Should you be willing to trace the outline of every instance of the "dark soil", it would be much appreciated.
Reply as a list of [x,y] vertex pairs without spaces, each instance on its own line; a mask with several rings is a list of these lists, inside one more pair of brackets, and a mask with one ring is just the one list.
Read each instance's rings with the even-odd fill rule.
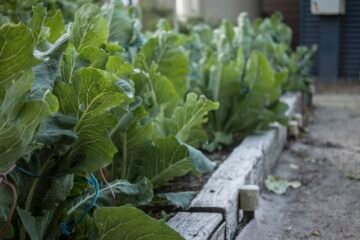
[[272,173],[290,181],[300,181],[303,185],[297,189],[289,189],[285,195],[276,195],[267,191],[262,194],[260,208],[256,214],[256,219],[249,223],[236,240],[303,240],[311,239],[340,240],[346,239],[353,240],[360,240],[360,95],[318,95],[315,99],[316,108],[313,118],[313,122],[309,127],[309,133],[302,139],[290,144],[280,158]]

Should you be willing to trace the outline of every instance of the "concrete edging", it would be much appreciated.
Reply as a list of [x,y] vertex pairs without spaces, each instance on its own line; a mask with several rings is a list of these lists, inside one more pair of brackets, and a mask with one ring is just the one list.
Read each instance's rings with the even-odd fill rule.
[[[262,187],[264,180],[280,155],[287,140],[287,128],[278,124],[274,124],[271,129],[263,133],[255,134],[244,139],[241,144],[236,147],[229,156],[212,175],[199,193],[192,201],[190,208],[187,212],[181,212],[177,214],[166,223],[180,233],[186,240],[230,240],[234,238],[239,229],[239,223],[242,218],[242,211],[238,209],[239,187],[246,184],[254,184]],[[286,114],[291,118],[293,114],[302,112],[302,108],[303,102],[301,93],[287,93],[282,96],[281,100],[290,106]]]

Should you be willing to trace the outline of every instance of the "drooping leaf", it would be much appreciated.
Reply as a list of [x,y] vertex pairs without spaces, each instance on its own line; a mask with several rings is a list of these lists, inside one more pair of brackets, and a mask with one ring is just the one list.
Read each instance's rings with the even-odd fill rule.
[[153,219],[140,210],[129,206],[123,206],[117,208],[113,207],[97,209],[94,214],[95,221],[99,234],[99,239],[106,240],[119,239],[138,240],[142,239],[145,240],[166,240],[170,239],[175,240],[179,240],[183,239],[176,231],[167,226],[165,222]]
[[29,94],[33,78],[33,75],[29,72],[25,73],[11,85],[7,91],[3,102],[0,108],[0,142],[2,143],[0,146],[0,171],[5,171],[17,161],[20,157],[26,153],[29,145],[33,139],[36,131],[41,122],[52,114],[52,112],[56,112],[58,108],[58,103],[56,98],[50,94],[47,94],[43,99],[34,101],[27,101],[27,95]]
[[194,170],[195,173],[199,173],[204,174],[210,172],[214,170],[216,166],[216,163],[212,161],[207,157],[199,150],[189,145],[185,144],[189,152],[190,157],[192,161]]
[[168,192],[170,193],[165,193],[157,194],[161,197],[165,198],[172,204],[183,209],[188,209],[191,203],[192,199],[196,196],[196,192]]

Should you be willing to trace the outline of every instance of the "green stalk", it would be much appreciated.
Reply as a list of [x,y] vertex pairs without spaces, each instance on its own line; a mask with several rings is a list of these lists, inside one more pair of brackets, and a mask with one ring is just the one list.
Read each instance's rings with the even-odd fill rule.
[[[40,180],[40,176],[39,178],[35,178],[35,179],[32,185],[28,194],[28,196],[26,199],[25,206],[25,210],[29,212],[30,212],[33,200],[34,195],[38,184]],[[25,240],[26,238],[26,231],[24,225],[22,224],[20,234],[20,236],[19,240]],[[51,161],[47,160],[49,161],[46,161],[42,168],[40,170],[38,174],[41,176],[47,168],[49,164]]]
[[126,178],[127,172],[127,134],[128,133],[124,132],[123,139],[123,143],[122,150],[123,150],[122,154],[122,158],[121,175],[121,179],[128,179]]

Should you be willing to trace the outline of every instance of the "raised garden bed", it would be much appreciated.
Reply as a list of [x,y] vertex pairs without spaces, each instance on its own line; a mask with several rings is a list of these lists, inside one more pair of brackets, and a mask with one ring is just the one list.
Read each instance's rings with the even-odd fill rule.
[[[213,240],[232,239],[240,229],[240,223],[242,219],[242,212],[238,206],[239,187],[246,184],[254,184],[262,187],[265,178],[275,163],[285,145],[287,137],[287,131],[285,127],[277,124],[274,124],[271,130],[261,133],[255,134],[244,139],[241,144],[234,148],[232,152],[226,160],[218,168],[212,175],[199,193],[193,200],[189,209],[185,212],[180,212],[168,221],[168,225],[180,233],[185,239],[200,240]],[[282,96],[282,101],[288,104],[289,108],[286,115],[290,118],[293,114],[301,112],[303,103],[301,93],[289,93]]]

